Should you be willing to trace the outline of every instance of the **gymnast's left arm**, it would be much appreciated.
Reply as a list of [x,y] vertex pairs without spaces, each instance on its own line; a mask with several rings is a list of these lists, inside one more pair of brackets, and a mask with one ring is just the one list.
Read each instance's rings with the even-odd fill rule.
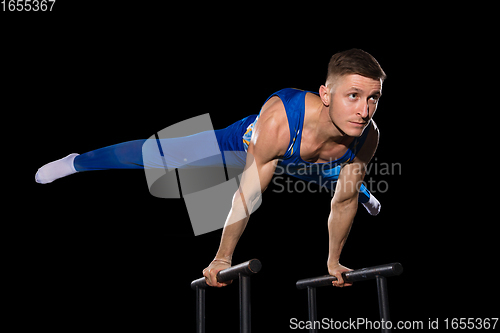
[[374,126],[370,132],[365,143],[353,162],[343,167],[339,175],[334,196],[331,202],[331,211],[328,220],[329,242],[329,254],[327,263],[329,274],[337,277],[337,281],[333,281],[333,285],[341,287],[353,285],[349,283],[344,283],[341,273],[351,270],[340,264],[340,255],[347,238],[357,211],[359,190],[365,175],[366,167],[376,150],[378,143],[379,133],[377,129],[374,125],[370,124],[369,126]]

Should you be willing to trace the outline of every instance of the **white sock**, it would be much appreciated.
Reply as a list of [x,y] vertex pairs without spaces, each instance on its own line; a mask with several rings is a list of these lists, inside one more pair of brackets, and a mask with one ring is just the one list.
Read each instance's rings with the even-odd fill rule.
[[362,204],[371,215],[375,216],[380,212],[381,206],[380,202],[376,199],[374,195],[370,193],[370,198],[368,202]]
[[35,176],[35,179],[37,183],[45,184],[50,183],[55,180],[75,173],[77,172],[74,166],[73,162],[76,156],[80,154],[73,153],[61,159],[54,161],[43,166],[39,169]]

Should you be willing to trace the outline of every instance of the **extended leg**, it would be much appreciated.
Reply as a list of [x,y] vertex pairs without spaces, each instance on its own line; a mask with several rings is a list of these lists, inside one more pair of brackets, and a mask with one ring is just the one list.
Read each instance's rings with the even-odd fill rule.
[[62,159],[47,164],[40,168],[35,177],[36,181],[43,184],[50,183],[55,180],[78,172],[87,171],[117,169],[166,169],[219,166],[223,158],[226,165],[240,167],[244,166],[246,152],[238,151],[228,154],[222,155],[223,145],[228,129],[212,131],[208,131],[185,137],[164,139],[145,139],[126,142],[94,150],[80,155],[72,154]]

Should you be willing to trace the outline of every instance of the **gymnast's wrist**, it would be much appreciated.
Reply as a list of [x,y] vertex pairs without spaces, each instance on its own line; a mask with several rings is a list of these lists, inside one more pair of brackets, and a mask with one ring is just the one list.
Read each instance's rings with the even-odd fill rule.
[[340,266],[339,257],[337,256],[329,256],[327,262],[328,267]]
[[232,255],[221,255],[217,254],[213,260],[213,262],[219,261],[217,262],[223,262],[228,264],[231,265],[232,259]]

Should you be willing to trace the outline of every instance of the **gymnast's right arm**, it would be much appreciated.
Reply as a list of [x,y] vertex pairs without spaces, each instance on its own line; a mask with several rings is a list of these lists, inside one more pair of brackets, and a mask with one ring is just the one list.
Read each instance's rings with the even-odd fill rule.
[[[289,140],[289,129],[283,105],[279,99],[275,100],[271,99],[264,106],[257,122],[249,145],[245,169],[239,188],[234,195],[231,209],[226,220],[217,254],[208,267],[202,271],[208,285],[216,287],[226,286],[227,283],[217,283],[216,276],[219,271],[230,267],[233,253],[237,243],[247,224],[253,205],[264,191],[271,180],[278,162],[278,157],[283,156],[286,151]],[[272,105],[267,105],[270,101]]]

